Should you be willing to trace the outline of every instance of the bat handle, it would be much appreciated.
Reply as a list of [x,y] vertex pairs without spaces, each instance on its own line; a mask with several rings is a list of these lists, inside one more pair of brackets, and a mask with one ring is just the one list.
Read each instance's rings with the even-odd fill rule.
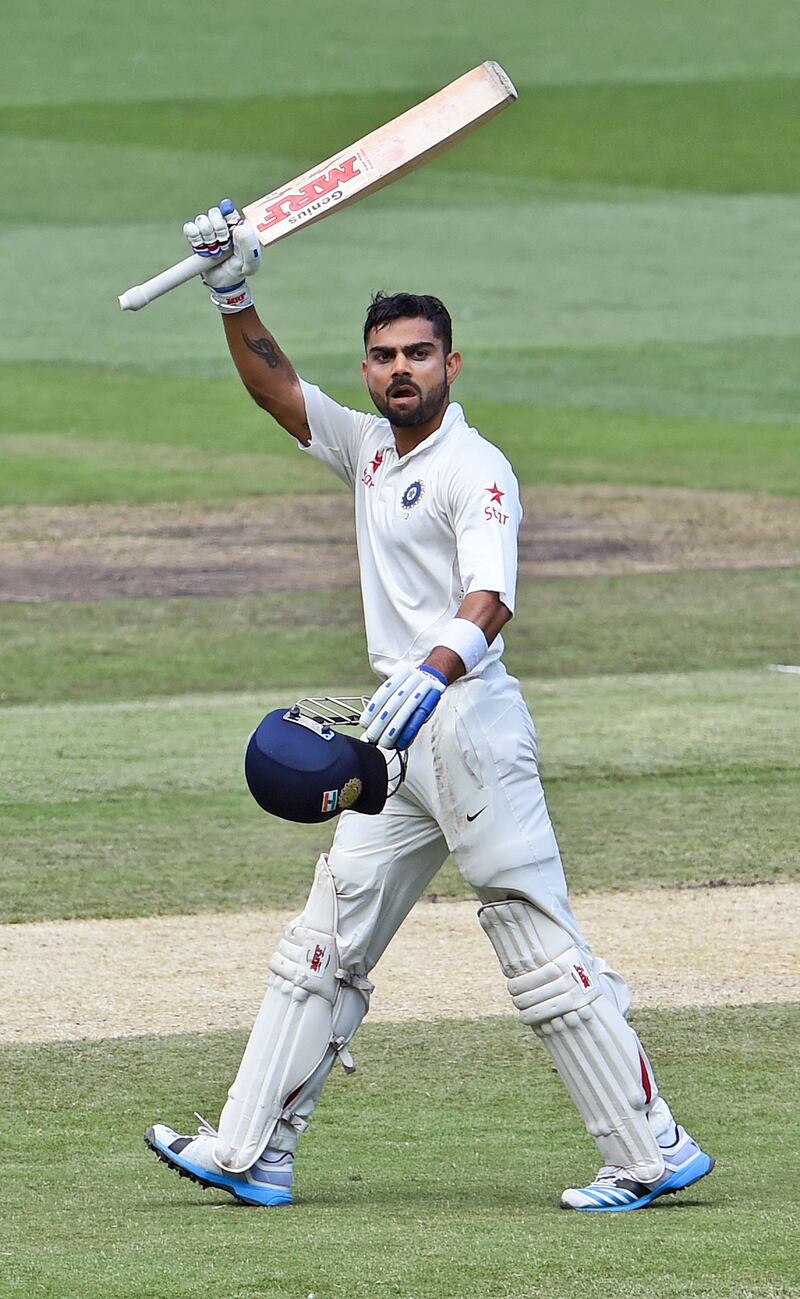
[[211,259],[196,254],[192,254],[185,259],[141,284],[132,287],[118,298],[122,310],[137,311],[159,297],[202,273],[212,265],[217,265],[224,261],[226,257]]

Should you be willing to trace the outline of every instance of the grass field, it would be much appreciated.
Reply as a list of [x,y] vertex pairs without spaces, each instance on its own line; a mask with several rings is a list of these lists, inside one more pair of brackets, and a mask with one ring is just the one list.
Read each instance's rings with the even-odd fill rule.
[[[318,827],[296,827],[265,819],[242,785],[241,760],[248,733],[261,715],[287,696],[228,692],[136,702],[19,706],[0,719],[7,759],[2,806],[9,860],[0,880],[0,917],[11,920],[64,916],[119,915],[300,904],[307,892],[313,863],[326,838]],[[797,872],[796,844],[800,823],[797,789],[800,736],[799,688],[794,678],[745,671],[525,680],[526,692],[538,718],[545,778],[573,889],[714,879],[770,879]],[[436,879],[438,893],[466,893],[466,885],[452,868]]]
[[[9,0],[0,63],[1,246],[13,285],[0,336],[0,923],[299,905],[321,835],[264,818],[241,784],[243,741],[263,711],[312,689],[368,688],[358,592],[345,585],[203,596],[90,597],[76,562],[76,529],[125,511],[131,569],[148,507],[191,506],[196,527],[250,497],[267,513],[303,494],[342,490],[265,421],[233,379],[217,321],[196,284],[132,317],[119,313],[116,294],[181,255],[181,222],[229,191],[242,202],[273,187],[487,57],[501,60],[520,88],[519,104],[427,170],[273,250],[255,291],[263,312],[303,375],[358,403],[358,337],[370,290],[403,287],[436,292],[451,306],[466,365],[456,393],[472,421],[507,452],[526,487],[622,484],[648,502],[655,488],[684,489],[686,534],[696,527],[693,492],[738,492],[742,514],[768,496],[793,537],[800,486],[800,310],[798,300],[800,41],[791,0],[650,1],[510,0],[490,12],[452,0],[418,11],[386,14],[360,0],[299,0],[272,13],[250,0],[170,5]],[[272,1216],[245,1212],[168,1176],[140,1145],[143,1126],[159,1118],[187,1126],[196,1107],[215,1118],[242,1045],[238,1033],[33,1045],[0,1045],[6,1157],[0,1299],[180,1299],[203,1292],[239,1299],[573,1299],[798,1299],[800,1266],[790,1160],[799,1132],[789,1105],[797,1007],[775,1004],[645,1013],[637,1020],[679,1114],[721,1160],[712,1180],[649,1213],[587,1220],[556,1211],[560,1187],[594,1169],[594,1156],[533,1037],[510,1020],[367,1026],[357,1041],[357,1078],[334,1076],[299,1160],[299,1208]],[[745,568],[717,560],[685,570],[524,579],[506,654],[537,716],[547,791],[574,891],[613,888],[659,888],[797,877],[800,833],[800,677],[768,672],[769,663],[800,663],[800,561]],[[46,534],[63,599],[18,577]],[[444,895],[467,891],[451,862],[433,884]],[[102,531],[81,539],[103,559]]]
[[[236,1298],[304,1299],[310,1293],[337,1299],[366,1299],[385,1294],[412,1299],[554,1299],[579,1292],[594,1299],[609,1292],[661,1299],[795,1296],[798,1256],[784,1120],[794,1022],[786,1010],[773,1007],[641,1017],[639,1024],[692,1123],[701,1126],[721,1162],[711,1181],[679,1203],[619,1218],[575,1219],[555,1208],[554,1191],[579,1168],[592,1169],[594,1157],[532,1036],[511,1021],[364,1029],[354,1079],[333,1076],[309,1142],[300,1185],[302,1209],[262,1215],[179,1181],[141,1152],[141,1115],[167,1112],[189,1123],[193,1106],[214,1105],[242,1046],[237,1034],[9,1049],[5,1054],[12,1113],[4,1239],[13,1248],[14,1266],[1,1283],[8,1296],[81,1294],[90,1299],[126,1299],[130,1294],[192,1296],[203,1290]],[[87,1130],[87,1115],[93,1131],[106,1134],[101,1151]],[[50,1094],[64,1097],[54,1115]]]

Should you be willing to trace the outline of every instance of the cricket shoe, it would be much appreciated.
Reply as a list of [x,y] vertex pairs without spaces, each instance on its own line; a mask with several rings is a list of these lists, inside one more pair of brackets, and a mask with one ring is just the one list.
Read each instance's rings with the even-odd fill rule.
[[622,1212],[644,1208],[661,1195],[674,1193],[692,1185],[711,1172],[715,1165],[715,1160],[704,1152],[693,1138],[679,1125],[675,1125],[675,1137],[671,1145],[659,1140],[664,1160],[664,1172],[655,1182],[641,1183],[625,1168],[605,1167],[601,1168],[594,1181],[586,1187],[566,1189],[561,1198],[561,1207],[586,1212]]
[[163,1162],[183,1177],[187,1177],[205,1188],[214,1188],[226,1191],[243,1203],[255,1206],[292,1205],[293,1155],[287,1152],[267,1151],[248,1169],[241,1173],[229,1173],[220,1168],[213,1158],[213,1150],[217,1137],[216,1131],[198,1115],[200,1127],[196,1137],[182,1136],[164,1124],[157,1124],[147,1129],[144,1139],[146,1145]]

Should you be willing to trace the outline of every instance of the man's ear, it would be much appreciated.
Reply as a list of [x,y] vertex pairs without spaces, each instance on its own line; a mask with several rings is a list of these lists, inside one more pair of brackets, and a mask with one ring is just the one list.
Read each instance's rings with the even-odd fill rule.
[[362,360],[361,365],[361,371],[363,380],[367,385],[367,373],[368,369],[366,360]]
[[446,374],[448,385],[452,384],[458,376],[462,367],[462,357],[461,353],[457,351],[453,351],[446,357]]

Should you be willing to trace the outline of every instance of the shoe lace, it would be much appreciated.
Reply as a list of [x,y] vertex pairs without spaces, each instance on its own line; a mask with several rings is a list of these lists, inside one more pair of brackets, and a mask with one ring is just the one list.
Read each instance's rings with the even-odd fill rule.
[[202,1115],[195,1111],[194,1117],[198,1120],[199,1126],[198,1131],[198,1135],[208,1135],[214,1137],[218,1137],[218,1132]]

